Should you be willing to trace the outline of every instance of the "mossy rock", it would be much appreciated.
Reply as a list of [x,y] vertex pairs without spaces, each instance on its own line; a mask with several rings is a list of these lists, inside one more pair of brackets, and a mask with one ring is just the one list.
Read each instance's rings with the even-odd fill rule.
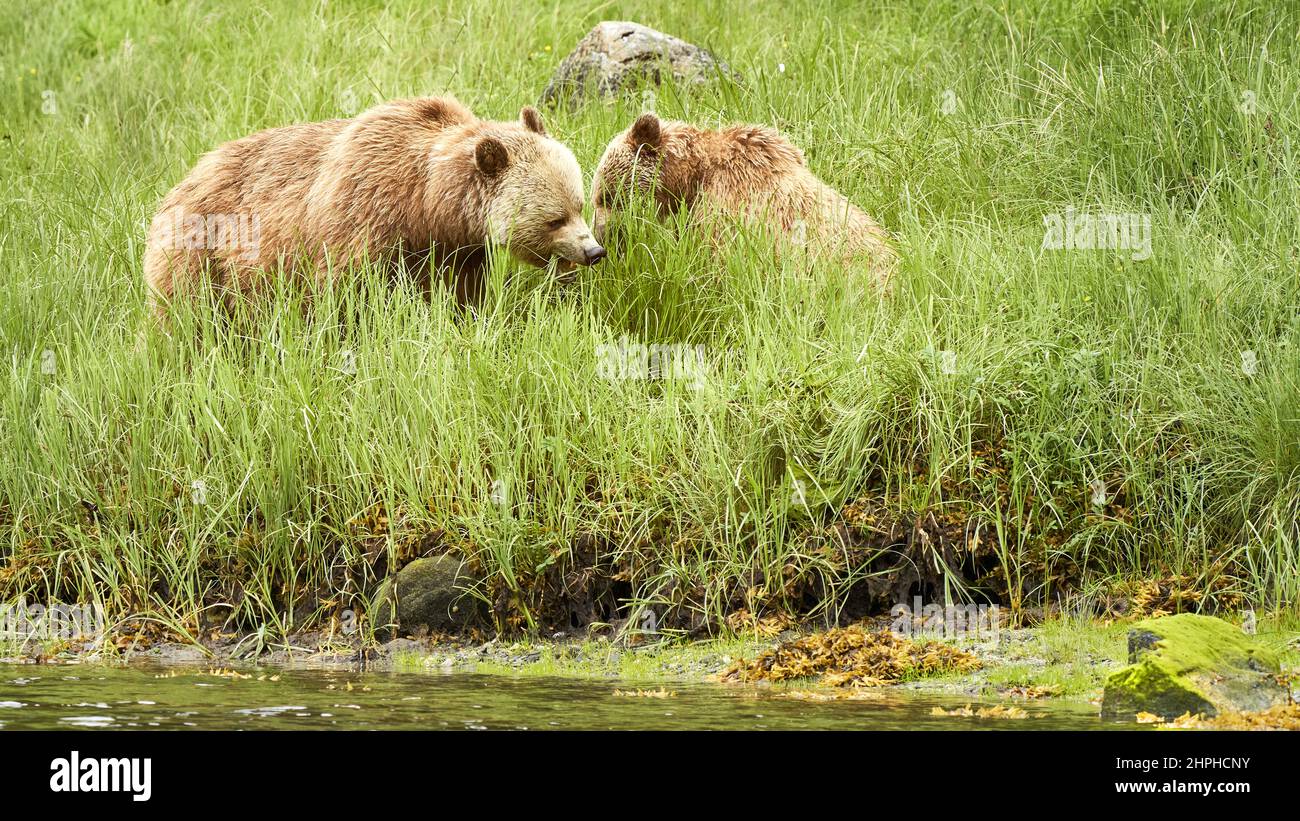
[[1280,670],[1278,655],[1243,633],[1238,627],[1217,618],[1192,614],[1182,614],[1135,622],[1128,635],[1129,665],[1107,677],[1101,715],[1112,718],[1131,717],[1142,711],[1170,719],[1187,713],[1209,717],[1228,712],[1257,711],[1288,703],[1289,693],[1276,677]]
[[395,576],[385,580],[376,593],[372,612],[376,635],[383,640],[399,634],[405,635],[438,632],[455,633],[487,619],[487,608],[484,602],[466,591],[477,581],[469,574],[463,561],[456,556],[442,555],[412,561]]
[[602,21],[564,58],[542,94],[540,105],[549,107],[564,106],[573,111],[590,98],[610,99],[634,89],[657,86],[668,75],[680,86],[702,85],[724,75],[739,82],[739,75],[710,51],[640,24],[621,21]]

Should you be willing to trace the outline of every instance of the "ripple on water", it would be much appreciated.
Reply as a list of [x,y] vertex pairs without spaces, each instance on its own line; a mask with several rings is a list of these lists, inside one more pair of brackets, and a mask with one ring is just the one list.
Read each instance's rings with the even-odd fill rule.
[[300,712],[308,709],[304,706],[267,706],[261,707],[246,708],[235,710],[235,713],[244,715],[264,717],[270,717],[292,713],[303,714]]
[[59,718],[59,722],[74,726],[93,728],[100,728],[110,726],[114,724],[114,718],[107,716],[67,716]]

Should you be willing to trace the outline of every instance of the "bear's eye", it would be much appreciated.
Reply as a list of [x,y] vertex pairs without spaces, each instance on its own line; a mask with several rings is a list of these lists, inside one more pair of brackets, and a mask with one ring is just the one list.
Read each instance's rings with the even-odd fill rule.
[[567,217],[562,217],[551,220],[547,223],[547,227],[551,230],[557,230],[563,227],[568,221]]

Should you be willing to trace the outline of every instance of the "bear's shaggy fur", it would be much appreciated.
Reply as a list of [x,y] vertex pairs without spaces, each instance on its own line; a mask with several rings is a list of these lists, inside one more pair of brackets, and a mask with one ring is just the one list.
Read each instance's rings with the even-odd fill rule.
[[477,300],[486,246],[499,243],[522,260],[542,267],[555,255],[570,265],[591,264],[605,256],[583,218],[583,184],[580,169],[570,150],[547,135],[537,110],[525,106],[518,122],[484,122],[451,97],[430,97],[386,102],[353,118],[275,128],[224,144],[203,157],[185,179],[166,196],[150,229],[143,265],[153,309],[162,316],[168,303],[206,280],[229,295],[257,293],[277,274],[304,274],[322,285],[340,276],[352,262],[367,259],[406,263],[427,285],[430,269],[443,272],[463,304]]
[[753,125],[738,125],[719,130],[706,130],[678,121],[662,121],[653,114],[642,114],[628,129],[611,140],[598,166],[593,185],[596,238],[602,242],[611,216],[626,207],[629,192],[652,195],[661,218],[679,208],[688,208],[694,221],[721,214],[764,226],[778,237],[805,245],[810,255],[829,254],[840,260],[865,263],[875,285],[884,287],[897,258],[883,227],[812,173],[799,149],[774,129]]

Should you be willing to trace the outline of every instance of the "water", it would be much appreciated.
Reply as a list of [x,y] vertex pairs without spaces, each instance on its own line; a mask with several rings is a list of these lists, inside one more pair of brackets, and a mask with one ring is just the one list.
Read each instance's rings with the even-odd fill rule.
[[[1020,721],[931,715],[932,708],[982,704],[967,698],[922,696],[888,688],[870,692],[865,700],[811,701],[782,697],[786,689],[708,684],[663,684],[672,697],[618,696],[615,691],[637,691],[637,685],[605,680],[498,676],[467,673],[366,673],[311,670],[245,669],[237,677],[200,668],[87,665],[0,665],[0,729],[796,729],[1102,729],[1134,726],[1103,723],[1092,705],[1072,702],[1015,702],[1031,716]],[[659,684],[641,688],[660,691]]]

